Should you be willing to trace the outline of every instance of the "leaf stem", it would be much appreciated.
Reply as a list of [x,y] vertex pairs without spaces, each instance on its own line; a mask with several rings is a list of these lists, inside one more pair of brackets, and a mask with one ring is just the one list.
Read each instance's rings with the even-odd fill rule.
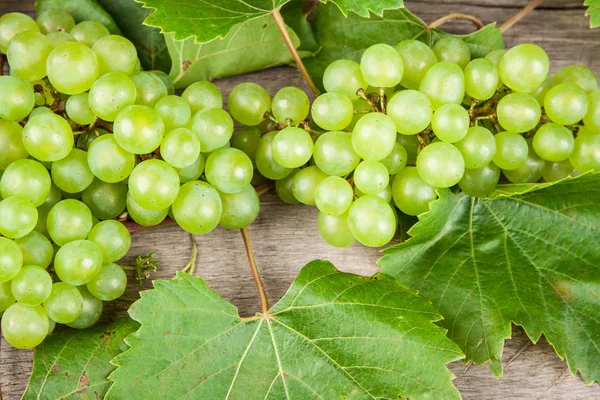
[[295,62],[297,67],[300,71],[315,96],[319,94],[319,91],[314,83],[302,61],[295,47],[287,29],[284,21],[282,16],[280,12],[281,7],[279,7],[274,9],[271,13],[282,36],[288,49],[292,56]]
[[543,2],[545,0],[532,0],[529,4],[517,13],[502,24],[499,29],[503,33],[510,28]]
[[484,25],[482,21],[476,17],[468,14],[458,13],[453,13],[448,15],[447,15],[436,20],[427,26],[427,30],[435,29],[439,27],[445,23],[454,20],[467,20],[472,22],[479,31]]
[[182,272],[187,272],[191,275],[194,275],[196,265],[197,253],[197,245],[194,237],[191,233],[190,236],[193,246],[192,250],[192,254],[190,260],[186,265],[181,271]]
[[267,316],[269,308],[268,300],[265,289],[260,276],[253,254],[250,242],[246,228],[242,228],[240,231],[243,239],[249,263],[252,274],[258,291],[261,303],[261,309],[264,317],[268,317]]

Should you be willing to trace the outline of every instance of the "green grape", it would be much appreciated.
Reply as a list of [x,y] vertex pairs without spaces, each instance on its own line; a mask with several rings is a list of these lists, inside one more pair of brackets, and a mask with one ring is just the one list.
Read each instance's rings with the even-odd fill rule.
[[283,178],[276,181],[275,186],[276,192],[279,198],[286,203],[294,205],[301,203],[294,197],[292,189],[293,178],[300,169],[294,169],[290,174]]
[[42,107],[38,106],[33,109],[28,118],[29,119],[31,119],[39,115],[47,113],[54,113],[49,108],[41,106]]
[[350,230],[353,236],[362,244],[369,247],[380,247],[390,242],[396,231],[397,224],[395,215],[391,206],[384,200],[379,197],[371,195],[366,195],[354,201],[350,207],[347,219]]
[[433,47],[433,51],[436,56],[438,61],[445,61],[457,64],[461,69],[465,69],[471,58],[471,53],[467,44],[461,39],[453,37],[446,37],[437,41]]
[[240,150],[232,148],[222,148],[210,154],[206,161],[205,170],[205,175],[208,182],[219,191],[225,193],[238,193],[251,183],[253,172],[253,168],[252,163],[248,156]]
[[180,182],[176,171],[168,164],[161,160],[151,159],[142,162],[135,167],[129,178],[129,191],[133,199],[141,206],[147,209],[157,211],[162,210],[170,206],[174,202],[178,195]]
[[69,193],[78,193],[84,190],[92,183],[94,176],[88,165],[88,154],[81,150],[74,148],[68,156],[61,160],[54,162],[51,169],[53,182],[63,191]]
[[499,72],[499,77],[504,84],[516,92],[528,93],[540,86],[547,76],[549,71],[549,59],[545,51],[537,45],[531,44],[520,44],[508,50],[504,55],[498,64]]
[[161,145],[160,150],[162,158],[173,167],[180,168],[184,168],[190,166],[197,160],[200,153],[200,142],[196,134],[190,130],[185,128],[177,128],[166,135]]
[[0,76],[0,93],[3,93],[0,97],[0,118],[6,120],[15,121],[23,119],[31,112],[34,106],[35,98],[33,89],[31,85],[20,78],[12,76]]
[[551,120],[561,125],[569,125],[577,123],[585,117],[588,111],[588,98],[585,91],[575,83],[560,83],[550,89],[545,96],[544,105],[545,112]]
[[120,111],[115,120],[113,128],[114,137],[119,145],[128,152],[135,154],[145,154],[150,153],[157,149],[162,141],[164,136],[164,124],[156,111],[149,107],[142,105],[131,105]]
[[103,263],[102,253],[99,247],[93,242],[86,240],[76,240],[67,243],[60,248],[56,253],[54,263],[55,271],[60,280],[73,286],[79,286],[85,284],[91,280],[97,275],[101,268]]
[[405,87],[411,89],[418,89],[419,85],[423,79],[426,73],[431,67],[437,63],[437,57],[431,48],[424,43],[416,40],[403,40],[397,44],[395,48],[402,58],[404,71],[400,84]]
[[93,47],[96,42],[105,37],[110,35],[110,33],[106,27],[102,24],[98,22],[94,21],[84,21],[79,23],[74,27],[70,30],[70,34],[79,42],[88,47]]
[[351,137],[353,147],[356,153],[365,160],[374,161],[380,161],[389,155],[393,150],[396,140],[396,127],[393,120],[388,116],[384,114],[374,112],[366,115],[357,123]]
[[364,161],[359,164],[354,172],[354,184],[363,193],[371,195],[376,195],[384,190],[389,185],[389,173],[386,167],[382,163],[374,161]]
[[0,237],[0,283],[12,280],[20,271],[23,265],[23,259],[24,259],[22,251],[16,243],[6,238]]
[[469,128],[467,136],[455,144],[455,145],[462,155],[465,163],[465,168],[472,169],[477,169],[482,168],[490,163],[494,157],[496,152],[496,143],[493,135],[487,128],[476,126]]
[[315,143],[313,156],[315,163],[322,171],[328,175],[345,176],[351,173],[360,162],[360,157],[353,149],[351,135],[344,132],[337,131],[324,133],[317,139]]
[[210,82],[204,81],[200,81],[192,84],[182,93],[181,97],[188,102],[189,105],[193,114],[197,113],[197,112],[207,108],[222,108],[223,104],[223,99],[222,94],[216,85]]
[[536,133],[533,139],[533,148],[537,154],[543,159],[548,161],[557,162],[563,161],[567,159],[573,154],[575,147],[575,140],[572,131],[565,127],[554,123],[549,123],[541,126]]
[[[403,76],[403,72],[404,68],[402,59],[396,50],[392,47],[386,44],[375,44],[365,50],[361,58],[360,67],[362,74],[367,84],[374,87],[394,87],[399,84]],[[336,130],[340,128],[330,130]]]
[[50,194],[46,200],[46,202],[37,208],[38,212],[38,219],[34,230],[44,235],[48,236],[47,227],[47,216],[54,205],[55,204],[62,199],[62,194],[61,190],[54,185],[52,185]]
[[387,106],[387,115],[393,119],[398,133],[406,135],[414,135],[426,129],[429,125],[431,121],[433,112],[431,103],[428,97],[422,93],[415,90],[406,90],[398,92],[392,97]]
[[16,35],[23,32],[30,31],[40,32],[40,29],[37,23],[30,17],[22,13],[14,12],[0,16],[0,52],[6,52],[9,44]]
[[500,178],[500,168],[493,163],[489,163],[483,167],[476,169],[466,169],[463,177],[458,184],[461,190],[470,196],[479,197],[483,197],[489,195],[495,190]]
[[280,122],[285,123],[296,124],[306,119],[310,110],[310,102],[308,97],[305,92],[298,88],[294,87],[284,87],[277,92],[273,98],[272,103],[272,115]]
[[135,156],[118,145],[113,134],[101,136],[94,140],[90,146],[87,155],[87,162],[93,175],[105,182],[114,183],[122,181],[130,175],[135,165]]
[[70,34],[65,32],[61,32],[60,31],[56,32],[52,32],[45,35],[50,41],[54,47],[56,47],[64,43],[69,42],[76,42],[75,38]]
[[167,217],[169,211],[169,207],[163,210],[155,211],[146,209],[138,205],[133,199],[129,193],[127,195],[127,210],[128,214],[134,221],[140,225],[145,226],[153,226],[157,225],[161,222]]
[[345,213],[353,202],[354,194],[351,185],[343,178],[336,176],[330,176],[321,181],[317,186],[314,193],[315,203],[320,212],[331,215],[339,216]]
[[80,286],[82,287],[76,288],[80,291],[82,298],[82,308],[78,317],[73,321],[65,325],[75,329],[84,329],[93,326],[98,320],[102,314],[103,308],[103,304],[101,300],[92,295],[86,287]]
[[219,108],[207,108],[196,113],[192,118],[190,125],[190,129],[195,132],[200,141],[201,151],[206,153],[211,152],[226,145],[232,137],[234,129],[234,123],[230,115],[225,111]]
[[465,166],[465,162],[461,153],[456,147],[451,144],[443,142],[437,142],[429,145],[422,150],[418,155],[416,164],[419,174],[426,183],[437,188],[445,188],[450,187],[458,183],[464,174]]
[[542,171],[542,175],[543,179],[547,182],[552,182],[556,181],[561,180],[569,176],[573,171],[573,166],[569,160],[565,160],[560,162],[546,162],[544,167]]
[[138,60],[137,51],[133,43],[124,37],[116,35],[110,35],[100,39],[93,45],[92,49],[95,53],[97,57],[100,69],[100,76],[110,72],[120,72],[129,75],[133,73],[135,69]]
[[[327,92],[332,92],[341,94],[346,96],[352,100],[359,98],[357,91],[360,89],[366,90],[368,85],[362,74],[360,65],[354,61],[341,59],[333,62],[325,69],[323,77],[323,85]],[[274,99],[274,106],[275,104],[275,97]]]
[[589,131],[596,133],[600,133],[600,91],[596,91],[594,92],[588,93],[588,111],[586,115],[583,119],[584,125]]
[[344,95],[337,93],[326,93],[317,97],[313,102],[311,112],[313,121],[320,127],[325,130],[332,131],[342,130],[348,126],[352,120],[353,116],[353,106],[351,100]]
[[131,235],[125,226],[120,222],[113,220],[107,220],[96,223],[88,235],[87,240],[91,241],[99,247],[102,253],[104,262],[107,263],[114,262],[120,259],[126,255],[131,245]]
[[528,153],[528,146],[526,141],[522,136],[517,133],[504,131],[495,135],[496,147],[496,153],[493,159],[494,163],[503,170],[511,170],[519,168],[526,161]]
[[7,50],[7,56],[12,74],[28,81],[33,81],[40,80],[46,76],[46,61],[50,53],[54,47],[48,38],[43,33],[32,31],[26,31],[16,35],[10,43]]
[[11,290],[14,297],[19,304],[30,306],[38,305],[44,302],[50,295],[52,288],[52,279],[49,273],[42,267],[34,265],[29,265],[22,268],[18,275],[11,281]]
[[406,165],[414,165],[419,151],[419,142],[417,136],[413,135],[397,135],[396,141],[403,146],[406,151],[407,155],[406,161]]
[[230,143],[232,148],[236,148],[244,152],[251,160],[254,166],[255,164],[255,157],[257,148],[260,141],[261,136],[262,132],[259,128],[255,127],[243,127],[235,133],[232,137]]
[[[175,95],[175,87],[173,82],[165,72],[158,70],[151,70],[149,72],[159,77],[167,89],[167,92],[169,96]],[[139,63],[139,60],[136,62]],[[136,65],[137,68],[137,63]]]
[[92,218],[92,214],[89,208],[83,203],[74,199],[67,199],[59,202],[52,208],[47,218],[47,227],[50,237],[57,245],[62,246],[71,241],[85,239],[88,235],[93,225]]
[[182,185],[178,196],[173,204],[171,209],[175,220],[179,226],[188,232],[195,234],[206,234],[213,230],[219,223],[221,219],[223,210],[222,202],[218,192],[212,186],[205,182],[197,181],[193,181]]
[[48,268],[54,257],[54,249],[51,242],[42,234],[33,230],[27,235],[14,241],[21,249],[23,256],[23,265],[37,265],[43,268]]
[[460,105],[454,104],[445,104],[436,110],[432,117],[431,126],[436,136],[441,140],[448,143],[454,143],[463,139],[468,133],[470,122],[468,111]]
[[202,154],[200,154],[193,164],[187,167],[183,168],[175,168],[175,169],[179,176],[181,183],[185,183],[199,179],[202,174],[204,170],[205,162],[204,158]]
[[598,81],[596,74],[592,70],[585,66],[581,65],[570,65],[561,69],[555,74],[554,79],[557,84],[564,83],[574,83],[581,87],[584,91],[588,93],[599,90]]
[[0,235],[13,239],[24,237],[35,228],[37,221],[37,209],[27,198],[19,196],[13,196],[0,201]]
[[497,65],[499,65],[500,61],[504,55],[505,53],[506,55],[507,50],[503,49],[495,49],[497,50],[493,50],[486,55],[485,58]]
[[77,124],[82,125],[89,125],[93,123],[96,117],[95,113],[90,109],[89,97],[88,93],[81,93],[81,94],[72,96],[68,99],[66,103],[65,108],[67,115],[71,120]]
[[319,211],[318,220],[318,226],[319,232],[324,241],[335,247],[342,248],[352,245],[356,240],[350,229],[348,222],[348,215],[347,213],[337,216],[326,214]]
[[49,322],[47,314],[43,307],[39,305],[31,307],[17,303],[12,305],[4,312],[1,322],[1,330],[5,339],[11,346],[21,349],[28,349],[33,348],[42,343],[48,334],[49,326]]
[[292,169],[283,167],[274,160],[272,148],[272,143],[275,136],[278,132],[274,131],[266,134],[261,138],[256,149],[255,160],[256,166],[259,172],[268,179],[276,180],[283,179],[291,173]]
[[88,132],[79,134],[76,143],[76,147],[81,149],[85,151],[90,148],[92,142],[101,136],[108,134],[104,129],[96,128]]
[[192,117],[190,105],[181,97],[173,95],[169,95],[158,100],[154,107],[154,108],[164,122],[166,131],[168,132],[177,128],[186,127]]
[[139,71],[132,74],[130,77],[136,88],[137,97],[136,100],[136,104],[147,106],[152,108],[162,98],[166,97],[168,94],[166,86],[160,78],[149,72]]
[[434,187],[426,183],[420,176],[416,167],[406,167],[395,176],[392,185],[392,193],[394,202],[399,209],[405,214],[415,216],[423,213],[429,211],[429,203],[437,198],[437,195]]
[[554,86],[555,82],[552,76],[548,76],[542,83],[540,86],[533,91],[528,94],[532,95],[537,100],[540,106],[544,106],[545,97],[549,90]]
[[300,167],[308,162],[313,153],[314,145],[310,134],[301,128],[293,127],[287,127],[278,132],[273,138],[271,145],[273,158],[280,165],[287,168],[295,168]]
[[[387,185],[385,189],[375,195],[383,199],[387,202],[390,203],[392,200],[392,192],[391,185]],[[354,191],[355,196],[357,197],[361,197],[367,195],[361,191],[355,186]]]
[[46,162],[58,161],[64,158],[70,153],[74,143],[73,131],[67,121],[58,115],[49,113],[44,113],[28,121],[24,128],[22,138],[24,147],[28,152],[32,156],[41,161]]
[[502,98],[498,104],[497,109],[497,114],[498,120],[501,126],[508,131],[518,133],[526,132],[535,128],[540,121],[541,117],[541,109],[539,104],[535,98],[529,94],[525,93],[512,93]]
[[238,193],[230,194],[219,192],[222,203],[222,215],[219,224],[228,229],[240,229],[248,226],[254,222],[258,215],[260,210],[260,202],[258,194],[252,185],[247,185],[243,190]]
[[97,58],[95,54],[91,49],[80,43],[74,42],[66,42],[54,48],[47,58],[47,74],[51,84],[57,90],[62,93],[70,95],[74,95],[82,93],[88,90],[99,76],[99,67]]
[[579,133],[575,141],[575,149],[570,158],[571,163],[576,170],[580,173],[583,173],[593,169],[600,172],[600,134],[596,134],[591,132],[580,129]]
[[127,283],[127,276],[121,267],[113,263],[106,263],[101,268],[99,273],[90,281],[86,285],[86,287],[93,296],[104,301],[111,301],[117,299],[123,295],[126,289]]
[[97,79],[91,87],[89,94],[89,107],[91,111],[100,118],[106,121],[114,121],[122,110],[135,104],[138,92],[134,83],[128,76],[120,72],[110,72]]
[[451,103],[456,104],[461,104],[463,100],[465,92],[465,83],[464,74],[461,68],[457,65],[451,62],[446,61],[442,61],[431,67],[425,75],[419,87],[419,91],[428,96],[431,101],[434,110],[436,110],[445,104]]
[[518,184],[525,183],[534,183],[540,180],[542,176],[545,163],[534,151],[530,146],[527,158],[525,161],[519,168],[510,170],[503,170],[504,176],[512,183]]
[[297,172],[293,178],[292,183],[292,192],[294,196],[300,203],[313,206],[316,206],[315,194],[316,188],[323,180],[327,178],[327,175],[322,172],[317,166],[310,166]]
[[53,284],[51,293],[43,305],[51,320],[64,324],[73,322],[81,313],[83,306],[83,298],[79,290],[75,287],[63,282],[58,282]]
[[17,122],[0,119],[0,171],[5,171],[14,161],[25,159],[29,157],[29,155],[24,146],[22,140],[22,133],[23,129]]
[[265,89],[261,86],[254,83],[246,82],[238,85],[229,93],[228,102],[229,108],[231,115],[235,120],[244,125],[253,126],[260,124],[265,119],[265,115],[271,108],[271,98]]
[[472,61],[467,65],[464,71],[465,75],[465,91],[467,95],[479,100],[488,100],[495,94],[499,84],[498,67],[491,61],[484,58],[480,58]]
[[11,281],[0,283],[0,314],[3,312],[16,302],[16,300],[13,295],[11,289]]
[[46,34],[59,31],[68,32],[75,26],[75,21],[71,14],[61,9],[55,8],[51,8],[40,12],[36,21],[42,33]]
[[384,165],[388,171],[388,175],[394,175],[399,172],[405,167],[407,163],[408,155],[406,149],[400,143],[396,142],[393,150],[387,157],[379,162]]
[[12,196],[21,196],[32,202],[35,207],[42,205],[50,192],[51,186],[51,180],[50,175],[44,166],[37,161],[25,159],[15,161],[7,167],[0,179],[0,193],[3,198],[8,198]]

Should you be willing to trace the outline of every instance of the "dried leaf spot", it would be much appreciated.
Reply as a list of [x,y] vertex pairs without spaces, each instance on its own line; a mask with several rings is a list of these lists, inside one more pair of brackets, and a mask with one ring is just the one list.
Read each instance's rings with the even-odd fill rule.
[[83,386],[88,386],[89,384],[89,380],[84,370],[80,378],[80,384]]
[[187,71],[190,67],[192,63],[190,60],[184,60],[182,64],[183,70],[183,71]]

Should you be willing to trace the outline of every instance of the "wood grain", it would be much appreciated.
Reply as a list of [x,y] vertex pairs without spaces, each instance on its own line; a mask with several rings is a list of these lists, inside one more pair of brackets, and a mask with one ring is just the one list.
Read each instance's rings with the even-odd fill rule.
[[[378,251],[357,245],[340,251],[327,245],[318,237],[315,208],[284,205],[274,195],[268,194],[263,197],[261,213],[256,222],[248,229],[262,277],[271,303],[275,303],[285,292],[301,267],[311,260],[323,258],[330,260],[341,270],[368,275],[377,271],[376,261],[380,256]],[[579,377],[571,376],[565,363],[558,358],[549,344],[543,338],[536,346],[531,343],[520,328],[514,328],[513,339],[507,341],[503,355],[504,377],[498,380],[483,366],[465,366],[461,363],[454,363],[449,366],[457,377],[455,383],[465,399],[600,399],[600,385],[587,386]],[[260,306],[239,232],[219,228],[208,235],[192,237],[172,226],[136,234],[127,262],[131,262],[134,255],[144,255],[156,250],[161,265],[155,279],[169,278],[189,261],[193,239],[198,243],[197,275],[201,275],[218,293],[238,307],[242,315],[249,315],[258,311]],[[547,50],[553,63],[552,71],[574,62],[587,65],[600,72],[600,30],[591,31],[580,0],[553,0],[533,12],[508,31],[505,36],[507,46],[525,41],[539,44]],[[426,0],[422,1],[406,1],[407,8],[428,22],[454,11],[475,15],[487,23],[495,21],[501,23],[527,4],[528,0]],[[13,350],[2,340],[0,344],[0,390],[5,400],[18,400],[24,390],[31,368],[31,352]],[[220,80],[216,82],[226,95],[237,84],[244,81],[254,81],[262,84],[272,93],[284,86],[294,85],[309,90],[293,68],[276,68],[267,71]],[[34,12],[32,2],[19,0],[1,0],[0,14],[10,11]],[[128,303],[107,303],[103,320],[108,321],[126,312]],[[472,28],[470,24],[458,21],[449,23],[443,28],[456,32],[468,32]],[[133,283],[128,290],[127,296],[136,296],[140,287]]]

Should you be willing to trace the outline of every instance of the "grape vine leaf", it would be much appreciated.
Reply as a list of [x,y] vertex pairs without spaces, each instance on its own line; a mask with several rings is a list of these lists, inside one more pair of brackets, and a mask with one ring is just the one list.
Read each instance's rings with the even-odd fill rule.
[[[385,43],[394,45],[403,40],[410,39],[418,39],[429,45],[433,44],[437,39],[451,35],[438,29],[426,29],[428,25],[405,8],[386,11],[383,16],[371,15],[369,19],[355,15],[344,16],[332,4],[326,4],[317,8],[316,15],[312,23],[317,40],[321,47],[315,57],[305,60],[305,64],[311,76],[322,91],[322,79],[325,68],[332,62],[339,59],[347,59],[359,61],[364,50],[375,43]],[[460,36],[470,47],[473,57],[482,57],[492,50],[504,47],[502,33],[493,23],[469,35]]]
[[578,371],[587,383],[600,380],[600,320],[597,313],[600,308],[600,173],[588,174],[551,184],[501,186],[497,194],[489,199],[473,198],[463,194],[455,195],[446,190],[440,192],[440,198],[432,203],[431,208],[410,231],[412,238],[402,244],[386,249],[380,263],[383,272],[394,276],[400,283],[417,288],[445,318],[438,324],[448,329],[449,336],[465,351],[467,358],[481,364],[491,359],[493,372],[500,376],[502,370],[500,361],[504,340],[511,336],[511,322],[523,327],[530,339],[536,343],[543,334],[561,358],[566,358],[570,371],[574,374]]
[[101,326],[80,330],[72,330],[56,332],[50,336],[40,345],[35,349],[32,374],[22,400],[45,399],[99,399],[103,398],[111,384],[107,377],[115,367],[109,363],[111,359],[126,349],[124,338],[137,330],[140,325],[129,317],[125,317],[107,326]]
[[113,34],[121,34],[121,31],[112,17],[102,6],[97,0],[39,0],[35,3],[36,11],[39,13],[47,9],[55,8],[64,10],[69,12],[77,22],[90,20],[99,22],[106,26],[109,31]]
[[586,14],[585,15],[590,17],[590,28],[596,28],[600,26],[600,0],[584,0],[584,6],[587,6]]
[[452,383],[453,374],[444,366],[449,362],[462,358],[462,353],[444,334],[444,330],[433,324],[440,317],[430,305],[413,291],[398,284],[391,277],[381,274],[365,277],[340,272],[329,262],[314,261],[303,268],[287,293],[267,314],[248,318],[240,318],[235,307],[214,293],[202,279],[180,272],[175,280],[154,282],[154,290],[143,292],[140,300],[130,308],[130,315],[141,324],[141,328],[125,340],[131,348],[112,360],[119,367],[108,377],[114,382],[106,399],[188,398],[209,399],[358,399],[437,398],[460,398],[459,393]]

